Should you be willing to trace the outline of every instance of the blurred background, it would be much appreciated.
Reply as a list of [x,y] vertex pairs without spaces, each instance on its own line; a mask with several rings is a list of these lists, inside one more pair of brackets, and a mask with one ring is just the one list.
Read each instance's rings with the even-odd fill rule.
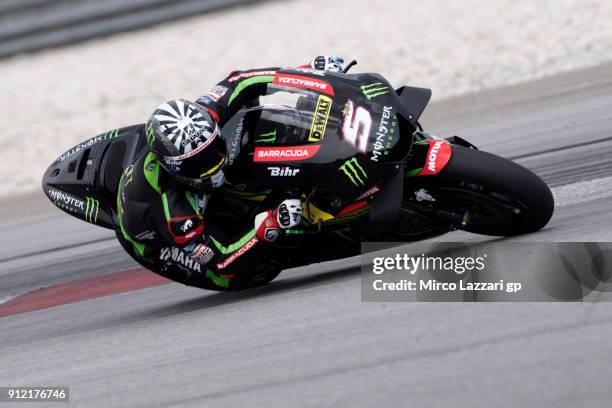
[[290,66],[309,62],[315,55],[340,55],[360,62],[353,70],[379,72],[397,86],[408,84],[433,88],[434,100],[536,78],[612,60],[612,2],[605,0],[558,0],[539,2],[528,0],[364,0],[297,0],[291,1],[211,0],[5,0],[0,3],[0,109],[6,125],[0,135],[2,149],[1,174],[12,174],[0,180],[0,197],[38,190],[43,169],[58,155],[80,141],[107,130],[144,121],[154,106],[170,98],[196,98],[232,70],[271,66]]

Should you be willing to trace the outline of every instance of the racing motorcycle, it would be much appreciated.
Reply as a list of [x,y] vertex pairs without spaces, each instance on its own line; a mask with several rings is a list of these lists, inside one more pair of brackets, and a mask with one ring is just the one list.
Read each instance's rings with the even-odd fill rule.
[[[356,255],[365,241],[416,241],[458,230],[493,236],[510,236],[538,231],[546,225],[553,213],[554,203],[550,189],[539,177],[514,162],[480,150],[462,138],[454,136],[443,139],[423,131],[418,119],[431,99],[431,90],[406,86],[395,89],[382,76],[372,73],[347,74],[354,61],[341,73],[301,69],[279,70],[268,88],[270,92],[288,92],[296,97],[293,104],[252,106],[239,112],[221,130],[227,145],[229,166],[226,185],[214,193],[205,216],[223,226],[229,235],[242,232],[253,223],[255,214],[273,207],[289,194],[302,196],[303,220],[300,226],[287,231],[252,268],[255,284],[267,283],[276,277],[283,269]],[[73,216],[101,227],[117,230],[117,190],[121,173],[148,147],[143,125],[139,124],[108,131],[76,145],[57,158],[46,171],[42,183],[45,194],[57,207]],[[201,272],[200,265],[191,261],[179,247],[161,249],[158,263],[143,264],[149,269],[183,283],[218,290],[222,288],[188,278]]]

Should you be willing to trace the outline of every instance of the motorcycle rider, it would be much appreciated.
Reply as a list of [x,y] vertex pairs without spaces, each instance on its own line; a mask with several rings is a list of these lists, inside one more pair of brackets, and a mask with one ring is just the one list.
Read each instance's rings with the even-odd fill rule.
[[[122,245],[131,256],[148,268],[189,285],[230,289],[242,287],[253,278],[253,268],[244,268],[257,264],[253,260],[288,229],[300,224],[302,211],[300,199],[288,196],[276,207],[256,215],[253,225],[237,238],[227,240],[219,226],[204,218],[211,193],[224,184],[226,172],[229,167],[226,142],[221,137],[220,129],[244,106],[252,103],[267,93],[267,87],[280,67],[231,72],[227,77],[194,102],[179,99],[166,102],[156,108],[146,123],[145,132],[149,149],[123,172],[119,185],[117,200],[117,211],[120,227],[117,236]],[[340,57],[318,56],[302,68],[340,72],[344,61]],[[170,250],[179,261],[172,263],[169,258]]]

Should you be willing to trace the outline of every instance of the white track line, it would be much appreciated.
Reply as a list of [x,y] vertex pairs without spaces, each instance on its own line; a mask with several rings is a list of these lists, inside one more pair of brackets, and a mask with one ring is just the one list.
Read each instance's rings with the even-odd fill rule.
[[555,200],[555,207],[562,207],[612,196],[612,177],[604,177],[600,178],[578,182],[566,185],[555,187],[551,189]]

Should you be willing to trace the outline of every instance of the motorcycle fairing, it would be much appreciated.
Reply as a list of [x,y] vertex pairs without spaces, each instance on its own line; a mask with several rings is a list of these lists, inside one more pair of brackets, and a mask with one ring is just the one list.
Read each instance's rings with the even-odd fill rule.
[[[400,137],[400,127],[411,123],[409,119],[399,118],[398,114],[404,110],[403,103],[388,82],[378,74],[363,74],[347,75],[324,72],[314,73],[308,70],[282,70],[312,82],[306,90],[300,86],[287,86],[275,80],[276,91],[287,90],[301,95],[295,107],[270,105],[253,108],[244,117],[251,125],[244,126],[252,129],[256,154],[253,159],[252,173],[254,178],[263,184],[278,187],[316,188],[334,192],[344,200],[351,200],[395,174],[398,164],[404,160],[412,146],[411,130],[405,137]],[[276,159],[262,158],[261,154],[276,155]],[[320,89],[311,84],[325,84],[325,89]],[[359,121],[355,112],[359,112],[363,121]],[[367,135],[364,128],[367,124]]]
[[50,201],[64,212],[90,223],[109,229],[114,229],[116,225],[115,208],[117,188],[120,175],[123,171],[146,146],[146,142],[143,133],[144,125],[135,125],[114,130],[95,136],[72,148],[57,158],[45,172],[42,183],[44,191]]

